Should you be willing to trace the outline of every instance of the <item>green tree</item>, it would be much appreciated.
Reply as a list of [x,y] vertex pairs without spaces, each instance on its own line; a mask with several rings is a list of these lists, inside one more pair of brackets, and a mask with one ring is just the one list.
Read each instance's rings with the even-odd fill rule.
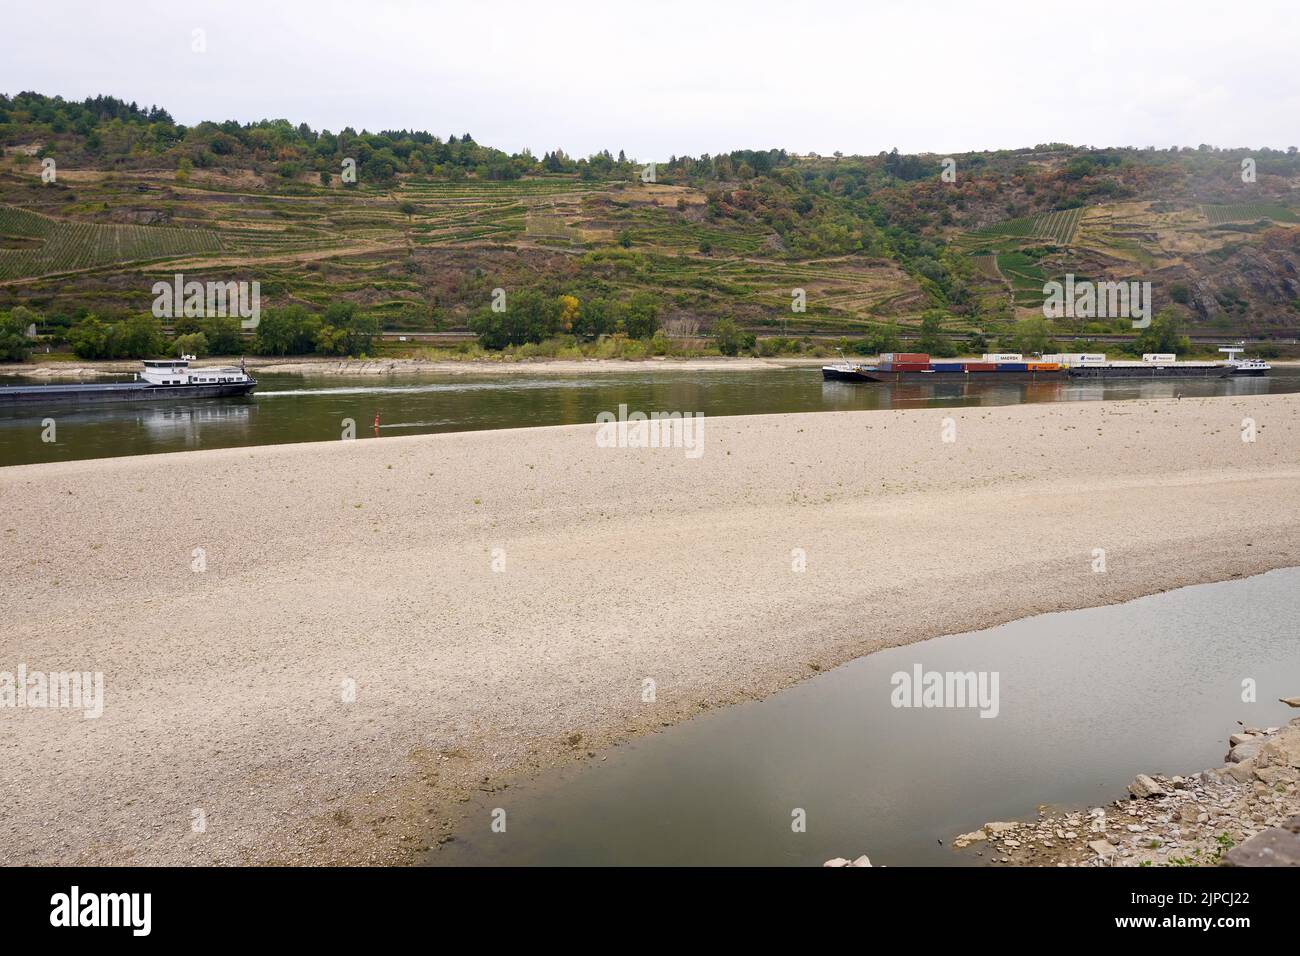
[[196,332],[177,336],[173,341],[173,350],[176,356],[192,355],[200,358],[206,355],[208,351],[206,338],[202,332]]
[[743,344],[744,339],[734,320],[726,318],[715,321],[713,328],[713,336],[722,355],[733,356],[738,354]]
[[264,355],[302,355],[315,351],[321,319],[301,305],[293,305],[285,307],[268,309],[262,313],[253,342],[253,352]]
[[145,358],[161,355],[167,351],[166,342],[160,321],[151,314],[145,313],[132,316],[115,327],[115,337],[114,357]]
[[943,323],[947,315],[942,310],[932,309],[923,314],[918,342],[918,348],[923,352],[940,357],[956,355],[956,349],[943,333]]
[[495,312],[486,307],[478,311],[470,320],[470,327],[484,348],[497,349],[540,341],[556,334],[560,327],[562,308],[560,301],[531,290],[508,294],[505,311]]
[[1025,355],[1050,353],[1055,350],[1050,322],[1044,317],[1032,317],[1017,324],[1012,333],[1011,338],[1015,350]]
[[95,316],[87,316],[71,328],[68,333],[68,340],[76,356],[83,359],[100,359],[112,357],[109,342],[109,327]]
[[635,339],[649,339],[659,327],[659,307],[657,298],[649,292],[639,292],[633,296],[627,307],[623,320],[628,337]]
[[1176,306],[1168,306],[1153,317],[1150,325],[1141,331],[1130,347],[1133,354],[1152,353],[1186,353],[1191,349],[1188,337],[1182,332],[1182,315]]
[[205,338],[209,352],[214,355],[232,355],[241,353],[245,348],[240,332],[240,323],[238,319],[230,316],[212,316],[201,321],[201,331]]
[[26,336],[26,331],[31,322],[26,318],[26,314],[35,314],[21,306],[9,312],[0,312],[0,361],[25,361],[30,355],[31,340]]

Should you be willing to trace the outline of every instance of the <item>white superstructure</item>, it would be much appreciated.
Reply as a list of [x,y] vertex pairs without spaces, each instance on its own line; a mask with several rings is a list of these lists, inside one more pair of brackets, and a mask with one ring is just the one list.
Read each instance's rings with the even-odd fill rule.
[[238,384],[253,381],[241,368],[232,366],[191,368],[189,360],[193,357],[188,356],[184,358],[168,360],[144,360],[143,370],[137,377],[151,385],[170,386],[216,384]]

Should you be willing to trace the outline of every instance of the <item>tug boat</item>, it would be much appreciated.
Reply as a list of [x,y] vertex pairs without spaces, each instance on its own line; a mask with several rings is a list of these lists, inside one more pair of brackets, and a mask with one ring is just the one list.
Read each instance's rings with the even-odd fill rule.
[[247,395],[255,389],[257,381],[247,373],[242,359],[238,367],[190,367],[194,356],[185,356],[179,359],[143,361],[143,368],[132,381],[104,383],[74,384],[70,383],[0,386],[0,406],[59,404],[88,404],[202,398],[219,398]]

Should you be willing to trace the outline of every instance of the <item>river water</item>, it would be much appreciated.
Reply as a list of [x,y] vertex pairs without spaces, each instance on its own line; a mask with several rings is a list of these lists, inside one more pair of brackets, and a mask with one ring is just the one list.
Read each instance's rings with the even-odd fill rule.
[[[432,864],[818,865],[831,857],[868,854],[875,865],[965,865],[983,862],[976,850],[950,851],[951,838],[991,820],[1033,819],[1038,803],[1085,808],[1120,798],[1137,772],[1191,773],[1221,764],[1238,720],[1249,726],[1280,726],[1296,714],[1276,699],[1300,693],[1300,569],[1286,569],[1245,579],[1185,588],[1118,605],[1033,617],[975,633],[948,636],[859,658],[759,702],[720,709],[596,755],[595,759],[474,799],[456,838],[429,855]],[[925,670],[998,673],[997,716],[984,719],[976,709],[894,707],[892,676],[920,665]],[[1243,702],[1243,680],[1255,680],[1257,703]],[[492,812],[505,809],[505,833],[491,831]],[[792,832],[793,810],[806,813],[806,833]]]
[[[214,448],[339,439],[350,419],[358,439],[422,433],[586,423],[624,403],[632,410],[698,412],[711,416],[838,410],[1000,405],[1033,402],[1215,395],[1245,395],[1300,391],[1300,368],[1277,369],[1271,377],[1160,382],[869,385],[823,381],[818,368],[746,370],[633,367],[629,371],[565,374],[523,372],[506,375],[468,374],[351,378],[262,374],[256,393],[248,398],[98,406],[0,409],[0,466],[18,464]],[[52,437],[46,419],[55,421]]]

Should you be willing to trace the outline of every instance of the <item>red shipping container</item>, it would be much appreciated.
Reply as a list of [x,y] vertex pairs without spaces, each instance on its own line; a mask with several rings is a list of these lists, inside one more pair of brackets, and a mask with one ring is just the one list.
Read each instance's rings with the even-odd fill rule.
[[996,363],[972,362],[968,362],[964,364],[967,372],[989,372],[996,371],[997,367]]
[[923,353],[882,353],[880,357],[881,361],[885,362],[913,364],[917,363],[928,364],[930,360],[929,354]]

